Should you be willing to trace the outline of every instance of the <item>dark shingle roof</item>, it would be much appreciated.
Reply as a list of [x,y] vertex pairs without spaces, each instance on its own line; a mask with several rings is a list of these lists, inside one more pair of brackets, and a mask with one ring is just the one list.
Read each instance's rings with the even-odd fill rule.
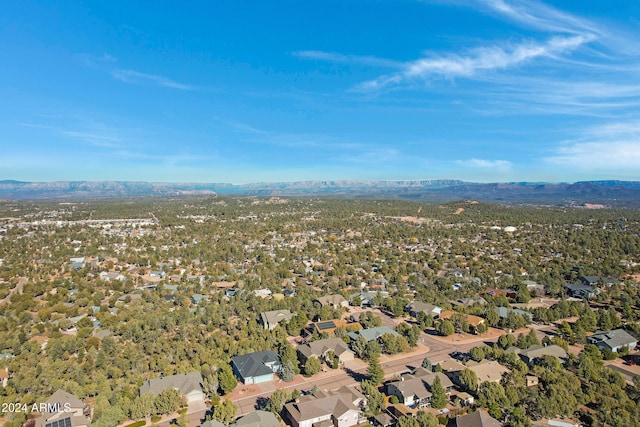
[[274,372],[266,365],[272,363],[279,363],[280,360],[278,354],[272,351],[268,350],[233,357],[232,360],[238,371],[243,378],[255,377],[269,374]]

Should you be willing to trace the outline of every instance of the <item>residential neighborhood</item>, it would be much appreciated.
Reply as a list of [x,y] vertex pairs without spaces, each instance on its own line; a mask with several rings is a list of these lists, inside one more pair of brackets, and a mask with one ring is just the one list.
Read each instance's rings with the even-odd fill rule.
[[[480,215],[497,214],[490,205],[460,223],[458,210],[478,207],[464,204],[423,209],[434,216],[449,208],[447,219],[420,221],[397,213],[413,205],[390,205],[376,215],[374,202],[319,202],[229,198],[154,207],[154,218],[96,222],[78,219],[86,207],[70,205],[33,212],[2,220],[1,244],[11,248],[40,238],[42,248],[29,258],[4,256],[2,281],[8,289],[0,306],[0,397],[6,404],[23,400],[33,410],[2,414],[3,423],[49,427],[155,425],[214,426],[385,426],[557,425],[565,417],[573,425],[589,425],[588,420],[604,420],[615,425],[603,406],[616,408],[625,420],[632,419],[631,403],[638,384],[638,276],[634,267],[618,262],[615,269],[587,269],[556,247],[530,252],[539,258],[536,264],[522,259],[524,250],[514,246],[515,234],[506,234]],[[534,215],[521,211],[526,227],[518,246],[549,232]],[[332,215],[353,210],[343,228],[330,227]],[[551,276],[545,269],[549,262],[566,268]],[[611,390],[596,386],[599,377],[613,381]],[[624,233],[614,226],[590,232]],[[603,391],[622,399],[595,399]],[[395,233],[393,240],[379,232]]]

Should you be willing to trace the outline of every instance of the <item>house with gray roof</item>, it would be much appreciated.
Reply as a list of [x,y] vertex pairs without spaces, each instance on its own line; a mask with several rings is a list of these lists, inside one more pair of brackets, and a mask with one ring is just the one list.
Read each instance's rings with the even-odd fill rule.
[[191,372],[186,374],[180,374],[151,379],[143,382],[139,390],[140,395],[148,393],[160,394],[163,390],[175,389],[185,398],[188,404],[204,402],[206,397],[203,388],[203,378],[199,372]]
[[583,284],[593,286],[597,286],[598,284],[602,279],[601,277],[597,275],[592,275],[594,276],[583,276],[579,277],[579,279]]
[[495,307],[494,309],[498,314],[500,319],[506,319],[512,311],[516,315],[524,317],[526,319],[532,320],[531,319],[531,313],[518,309],[514,309],[507,307]]
[[538,345],[533,345],[526,349],[520,349],[516,347],[511,347],[506,351],[518,354],[524,362],[531,366],[535,364],[537,360],[542,358],[545,356],[550,356],[554,357],[564,364],[568,358],[568,354],[563,348],[557,345],[550,345],[546,346]]
[[268,411],[259,410],[251,412],[237,419],[235,423],[230,425],[229,427],[281,427],[281,424],[273,413]]
[[333,352],[338,358],[340,365],[355,358],[353,351],[351,351],[346,343],[341,338],[330,338],[310,342],[306,344],[298,345],[296,349],[299,355],[300,362],[304,364],[308,358],[313,357],[323,360],[329,352]]
[[606,348],[613,352],[618,352],[625,348],[632,350],[637,346],[638,342],[636,338],[622,329],[607,331],[608,332],[598,331],[586,339],[588,343],[596,345],[599,349],[603,350]]
[[600,290],[592,285],[579,283],[581,284],[569,284],[565,286],[565,290],[568,296],[581,299],[587,298],[588,299],[598,294]]
[[286,309],[279,310],[268,311],[260,313],[260,320],[265,329],[272,330],[281,322],[289,322],[293,316],[290,310]]
[[364,307],[372,307],[375,305],[375,301],[376,297],[380,297],[380,299],[384,298],[389,296],[389,292],[385,291],[367,291],[361,290],[360,292],[355,294],[351,296],[350,300],[352,305],[354,300],[359,299],[360,301],[359,306]]
[[48,399],[44,402],[46,405],[46,410],[42,412],[42,416],[35,420],[35,427],[85,427],[90,425],[91,421],[91,408],[81,400],[75,396],[63,390],[59,389]]
[[394,330],[387,326],[379,326],[381,327],[368,328],[353,332],[348,333],[348,335],[353,341],[357,340],[359,336],[364,337],[367,342],[377,340],[381,337],[386,334],[390,334],[396,336],[400,335]]
[[442,310],[442,308],[435,305],[426,303],[419,301],[414,300],[405,306],[405,310],[409,315],[417,318],[420,312],[425,313],[425,314],[434,318],[437,318]]
[[201,302],[207,302],[209,301],[209,297],[207,295],[199,294],[196,293],[191,296],[191,300],[193,304],[197,305]]
[[462,298],[454,301],[450,301],[453,306],[459,306],[470,307],[474,305],[478,304],[483,306],[488,304],[486,300],[484,298],[480,297],[471,297],[467,298]]
[[255,384],[273,381],[273,374],[281,371],[282,367],[279,355],[273,351],[267,350],[233,357],[231,358],[233,371],[244,384]]

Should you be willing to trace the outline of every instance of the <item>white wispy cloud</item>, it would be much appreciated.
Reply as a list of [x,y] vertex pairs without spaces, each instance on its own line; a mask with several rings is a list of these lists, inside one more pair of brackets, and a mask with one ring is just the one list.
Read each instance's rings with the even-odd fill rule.
[[579,139],[566,141],[559,145],[553,154],[544,159],[548,162],[559,166],[598,171],[603,170],[617,171],[624,169],[635,171],[637,176],[638,166],[640,162],[640,122],[636,121],[629,122],[618,122],[606,124],[587,129]]
[[504,170],[512,168],[512,163],[508,161],[504,160],[489,160],[473,158],[472,159],[462,160],[458,160],[454,162],[460,166],[473,168],[496,169]]
[[402,71],[377,78],[360,84],[355,88],[364,91],[377,90],[390,85],[395,85],[418,79],[424,79],[434,76],[438,76],[446,78],[463,77],[472,77],[481,72],[515,67],[541,57],[554,57],[568,51],[572,51],[592,40],[583,34],[569,37],[553,37],[544,43],[525,42],[514,46],[504,47],[497,46],[476,48],[472,50],[466,55],[449,54],[442,56],[435,55],[410,62],[405,64]]
[[301,58],[338,63],[345,63],[349,64],[354,63],[389,68],[401,68],[405,65],[402,63],[404,62],[370,56],[347,55],[333,52],[328,52],[312,50],[306,50],[302,51],[297,51],[293,52],[293,55]]
[[111,70],[112,77],[123,82],[131,84],[154,85],[175,89],[188,91],[195,90],[195,87],[190,85],[177,82],[169,78],[163,76],[144,73],[132,70],[122,69]]
[[591,21],[569,14],[537,1],[519,0],[518,2],[506,0],[475,0],[468,2],[469,6],[474,7],[485,8],[524,26],[548,32],[582,34],[588,33],[601,34],[603,30]]
[[98,147],[113,148],[119,147],[122,140],[121,138],[101,132],[95,132],[68,130],[60,130],[60,133],[65,136],[73,138],[87,143],[90,145]]

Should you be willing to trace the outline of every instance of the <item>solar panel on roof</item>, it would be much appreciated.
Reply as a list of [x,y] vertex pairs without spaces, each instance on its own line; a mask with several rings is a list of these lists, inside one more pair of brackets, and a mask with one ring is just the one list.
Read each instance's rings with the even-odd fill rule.
[[66,417],[66,418],[58,420],[48,423],[45,424],[45,427],[72,427],[71,418],[72,417]]
[[317,326],[319,330],[323,330],[335,328],[335,325],[333,321],[327,321],[325,322],[321,322],[317,324]]

